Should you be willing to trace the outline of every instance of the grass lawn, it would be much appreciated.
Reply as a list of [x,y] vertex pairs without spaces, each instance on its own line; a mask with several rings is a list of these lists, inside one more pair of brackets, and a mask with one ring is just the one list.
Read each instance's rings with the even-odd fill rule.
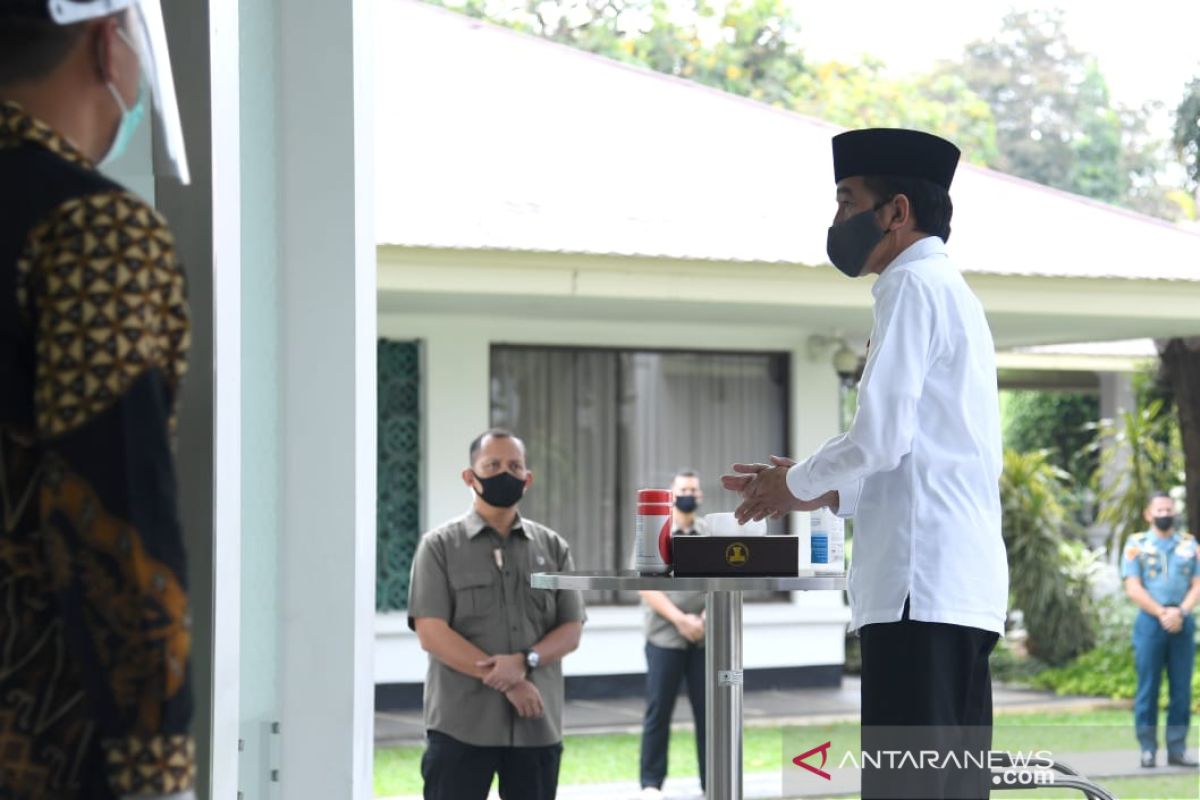
[[[1131,712],[1120,708],[1076,713],[998,714],[995,721],[995,749],[1031,750],[1030,738],[1018,729],[1023,726],[1046,726],[1035,733],[1036,747],[1059,752],[1134,749]],[[559,785],[637,780],[640,734],[611,735],[566,736]],[[744,732],[744,771],[751,774],[780,768],[785,735],[789,742],[809,742],[815,735],[829,738],[850,749],[857,747],[859,727],[855,722],[797,728],[749,727]],[[416,795],[421,794],[420,765],[422,746],[380,748],[375,751],[375,796]],[[1122,799],[1140,797],[1200,798],[1195,779],[1190,776],[1161,777],[1111,780],[1111,786]],[[671,736],[669,756],[671,776],[696,776],[695,736],[689,731],[674,731]],[[996,797],[1010,796],[1016,800],[1034,800],[1035,791],[996,792]],[[1079,793],[1036,793],[1037,797],[1080,797]],[[1193,727],[1192,747],[1197,743]],[[1176,777],[1185,779],[1178,787]]]

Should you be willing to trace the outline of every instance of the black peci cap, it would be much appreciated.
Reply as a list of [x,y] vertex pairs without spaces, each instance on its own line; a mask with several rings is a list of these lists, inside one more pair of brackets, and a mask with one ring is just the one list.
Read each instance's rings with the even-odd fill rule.
[[854,176],[890,176],[923,178],[949,190],[960,155],[960,149],[952,143],[935,135],[913,130],[888,128],[874,128],[849,131],[836,136],[832,139],[835,181]]

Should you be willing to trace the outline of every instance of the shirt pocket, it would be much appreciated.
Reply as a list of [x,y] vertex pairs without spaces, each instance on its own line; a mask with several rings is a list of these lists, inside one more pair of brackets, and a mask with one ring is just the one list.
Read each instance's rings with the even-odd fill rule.
[[529,608],[529,618],[539,638],[555,626],[557,619],[557,592],[553,590],[532,589],[527,593],[530,599]]
[[465,628],[478,628],[496,606],[494,600],[496,574],[489,570],[453,572],[449,578],[454,597],[454,620],[455,626],[461,625]]

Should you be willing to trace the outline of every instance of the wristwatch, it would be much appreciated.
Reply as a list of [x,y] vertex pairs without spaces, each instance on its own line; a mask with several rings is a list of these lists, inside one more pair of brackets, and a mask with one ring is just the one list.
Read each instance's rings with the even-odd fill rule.
[[540,664],[540,657],[538,653],[531,648],[522,651],[525,658],[525,664],[528,670],[531,671],[535,670]]

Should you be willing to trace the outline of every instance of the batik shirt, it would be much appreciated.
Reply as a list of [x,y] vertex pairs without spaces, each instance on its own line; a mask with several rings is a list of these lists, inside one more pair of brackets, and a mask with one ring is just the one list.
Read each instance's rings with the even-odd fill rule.
[[0,797],[4,800],[78,800],[188,791],[195,777],[189,668],[190,625],[170,428],[189,336],[184,282],[165,221],[149,205],[101,175],[73,144],[11,103],[0,103],[0,683]]

